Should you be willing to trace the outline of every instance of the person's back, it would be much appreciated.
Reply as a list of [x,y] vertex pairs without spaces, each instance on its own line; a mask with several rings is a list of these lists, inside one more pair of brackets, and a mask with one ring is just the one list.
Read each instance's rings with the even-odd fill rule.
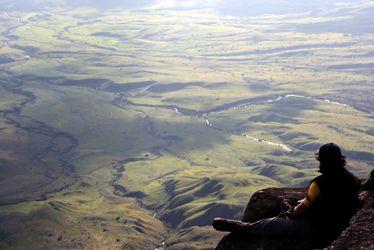
[[316,182],[320,190],[320,195],[316,198],[315,202],[311,205],[306,213],[307,217],[311,218],[312,222],[315,223],[327,233],[333,237],[340,233],[344,228],[348,226],[350,219],[358,208],[358,195],[360,188],[360,180],[343,167],[340,169],[330,173],[325,173],[315,178],[311,182]]

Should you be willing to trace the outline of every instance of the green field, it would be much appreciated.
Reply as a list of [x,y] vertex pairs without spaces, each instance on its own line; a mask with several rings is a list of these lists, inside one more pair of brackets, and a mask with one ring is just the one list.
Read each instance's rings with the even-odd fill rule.
[[150,9],[128,10],[122,9],[99,11],[93,8],[58,8],[42,11],[0,11],[0,249],[78,248],[89,249],[148,249],[213,248],[222,236],[210,227],[212,217],[240,218],[251,194],[260,189],[272,186],[304,186],[318,171],[313,152],[322,144],[332,141],[340,145],[349,160],[348,167],[363,178],[373,168],[374,156],[373,98],[374,92],[374,37],[373,2],[365,2],[340,9],[333,13],[316,15],[306,12],[290,15],[279,14],[244,17],[222,15],[210,9]]

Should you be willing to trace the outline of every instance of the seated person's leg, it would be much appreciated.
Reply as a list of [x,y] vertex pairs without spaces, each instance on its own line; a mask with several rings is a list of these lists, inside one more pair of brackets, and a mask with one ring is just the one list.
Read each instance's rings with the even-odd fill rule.
[[239,220],[232,220],[220,218],[215,218],[212,224],[213,228],[219,231],[232,232],[240,232],[245,230],[245,227],[249,225],[250,223],[238,221]]
[[258,222],[253,223],[246,227],[246,231],[252,234],[275,235],[296,235],[309,236],[314,233],[313,227],[308,220],[304,219],[292,219],[286,216],[282,217],[277,216],[275,217],[269,218],[257,221]]
[[246,233],[266,235],[302,235],[309,236],[314,234],[314,230],[308,220],[302,219],[292,219],[288,217],[281,217],[278,216],[274,217],[260,220],[254,223],[248,223],[239,221],[222,219],[218,218],[213,221],[213,226],[216,230],[223,231],[235,232],[240,233]]

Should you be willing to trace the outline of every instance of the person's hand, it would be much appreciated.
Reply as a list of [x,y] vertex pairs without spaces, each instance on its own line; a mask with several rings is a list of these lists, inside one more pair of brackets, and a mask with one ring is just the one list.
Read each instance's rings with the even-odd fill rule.
[[289,210],[292,206],[290,205],[289,200],[282,197],[281,198],[280,196],[278,201],[280,205],[281,211],[281,212],[285,212]]
[[294,208],[293,214],[297,216],[301,215],[306,209],[307,207],[304,201],[304,200]]

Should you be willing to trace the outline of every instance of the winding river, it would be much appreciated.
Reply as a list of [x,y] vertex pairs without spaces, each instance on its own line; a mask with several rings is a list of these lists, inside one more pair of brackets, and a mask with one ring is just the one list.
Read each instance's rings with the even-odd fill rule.
[[[234,132],[226,130],[213,125],[209,119],[209,115],[229,110],[240,110],[249,108],[253,107],[257,105],[265,105],[269,103],[273,103],[278,102],[285,99],[293,98],[297,98],[308,99],[318,102],[322,102],[333,105],[342,106],[348,108],[356,109],[355,108],[346,104],[326,99],[309,96],[294,94],[286,94],[267,99],[262,98],[262,100],[255,101],[251,100],[241,100],[231,103],[224,104],[218,107],[209,110],[201,111],[183,108],[175,105],[157,105],[139,104],[128,100],[126,96],[121,93],[117,93],[118,97],[113,100],[112,104],[118,107],[123,107],[128,105],[162,109],[171,110],[179,114],[187,116],[192,116],[198,119],[203,119],[207,127],[218,130],[225,133],[232,135],[239,135]],[[247,134],[240,134],[245,137],[256,142],[267,144],[267,145],[280,148],[288,152],[292,151],[291,147],[284,144],[278,142],[274,142],[259,138],[257,138]]]

